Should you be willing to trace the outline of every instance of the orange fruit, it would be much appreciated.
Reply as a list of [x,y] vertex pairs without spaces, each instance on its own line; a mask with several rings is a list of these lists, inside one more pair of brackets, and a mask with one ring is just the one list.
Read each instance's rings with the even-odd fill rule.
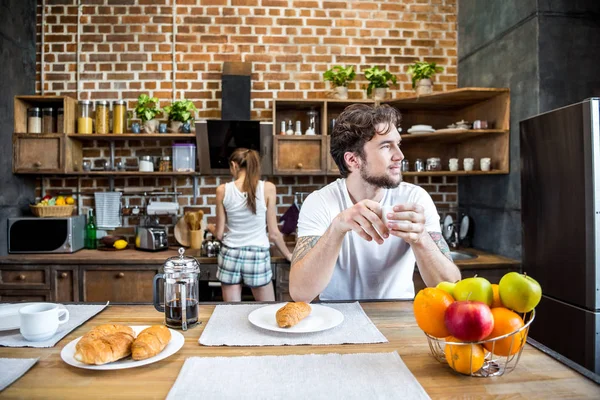
[[[469,375],[478,371],[484,365],[485,359],[485,352],[482,346],[478,344],[450,345],[446,343],[444,352],[446,360],[451,368],[460,373]],[[451,336],[446,338],[446,341],[451,342],[462,342],[454,337]]]
[[489,307],[492,308],[499,307],[503,307],[499,294],[499,285],[497,284],[492,284],[493,296],[493,301],[491,306]]
[[[522,318],[516,313],[504,307],[491,308],[494,319],[494,327],[491,333],[486,339],[487,340],[514,332],[525,325]],[[526,333],[524,329],[523,331],[505,338],[493,342],[485,343],[484,346],[488,351],[492,352],[492,347],[495,355],[506,356],[515,354],[524,346],[526,339]]]
[[445,326],[444,317],[446,310],[450,304],[454,302],[454,298],[448,293],[440,289],[429,287],[419,291],[414,300],[413,307],[416,320],[418,325],[423,331],[432,336],[439,338],[443,338],[451,335]]

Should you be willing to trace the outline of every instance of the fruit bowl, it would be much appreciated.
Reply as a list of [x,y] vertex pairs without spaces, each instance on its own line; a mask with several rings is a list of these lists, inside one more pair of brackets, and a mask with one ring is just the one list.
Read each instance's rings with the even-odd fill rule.
[[[518,314],[523,318],[524,326],[510,333],[487,340],[472,342],[455,342],[447,341],[443,338],[437,338],[424,332],[427,337],[432,355],[441,363],[448,364],[448,356],[454,364],[451,368],[459,373],[476,377],[484,377],[501,376],[514,370],[521,356],[528,335],[529,327],[535,317],[535,310],[524,314]],[[508,346],[507,355],[497,355],[499,346]],[[477,368],[482,361],[482,366]],[[445,351],[448,345],[448,352]],[[477,360],[478,356],[482,359]]]
[[38,217],[67,217],[72,215],[74,209],[74,205],[65,205],[53,206],[43,205],[45,206],[37,205],[30,205],[30,208],[33,214]]

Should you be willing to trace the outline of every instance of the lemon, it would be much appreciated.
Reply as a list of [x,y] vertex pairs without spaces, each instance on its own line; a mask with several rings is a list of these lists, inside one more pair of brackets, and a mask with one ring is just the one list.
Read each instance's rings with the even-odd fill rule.
[[66,202],[64,198],[62,197],[58,197],[56,200],[56,201],[55,205],[59,206],[63,206],[66,205]]
[[127,247],[128,243],[127,241],[121,239],[114,242],[113,247],[119,250],[124,249]]
[[73,205],[75,203],[75,199],[71,196],[70,196],[66,198],[66,204],[69,205]]

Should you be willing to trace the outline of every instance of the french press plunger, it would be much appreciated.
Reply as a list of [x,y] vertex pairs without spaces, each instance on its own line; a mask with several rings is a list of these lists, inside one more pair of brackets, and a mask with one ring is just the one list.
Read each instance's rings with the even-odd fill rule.
[[[199,294],[198,279],[200,270],[197,260],[193,257],[184,256],[184,249],[180,247],[178,256],[168,258],[164,265],[164,273],[155,275],[153,287],[153,300],[156,310],[165,313],[166,324],[168,327],[186,330],[194,325],[198,323],[198,308]],[[160,304],[159,287],[159,280],[164,279],[164,296],[165,302],[164,307]]]

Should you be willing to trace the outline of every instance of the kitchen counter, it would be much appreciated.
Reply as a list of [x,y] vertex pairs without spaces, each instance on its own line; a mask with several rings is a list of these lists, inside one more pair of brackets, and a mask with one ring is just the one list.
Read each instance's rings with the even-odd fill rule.
[[368,302],[362,303],[364,310],[390,343],[317,346],[212,347],[198,345],[198,339],[214,309],[214,305],[199,305],[201,324],[183,333],[185,340],[184,347],[177,353],[165,359],[152,364],[136,368],[108,371],[94,371],[71,367],[62,361],[60,354],[63,347],[95,326],[106,323],[116,323],[134,325],[162,324],[163,316],[151,306],[111,306],[69,334],[54,347],[45,349],[27,348],[0,348],[0,357],[23,358],[40,357],[39,361],[22,377],[2,392],[2,398],[52,398],[71,399],[92,398],[165,399],[187,357],[245,356],[340,353],[387,352],[397,351],[408,368],[432,398],[547,398],[600,398],[600,387],[591,381],[531,346],[526,346],[515,370],[509,374],[496,378],[474,378],[456,374],[446,365],[441,364],[431,356],[426,337],[417,327],[412,310],[412,302]]

